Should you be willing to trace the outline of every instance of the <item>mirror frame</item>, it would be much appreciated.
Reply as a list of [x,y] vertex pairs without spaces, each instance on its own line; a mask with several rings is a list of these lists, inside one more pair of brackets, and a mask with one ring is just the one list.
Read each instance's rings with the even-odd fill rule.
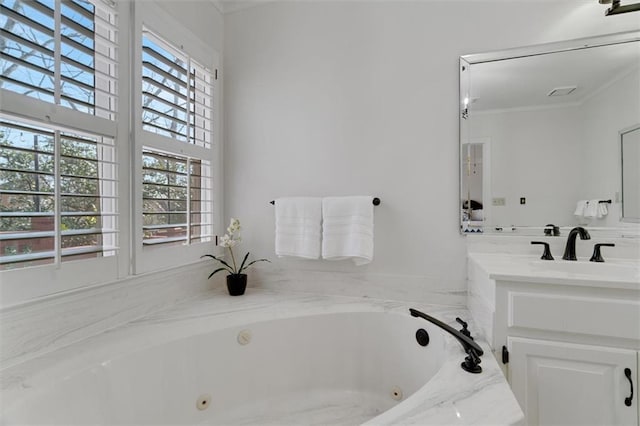
[[640,130],[640,123],[639,123],[619,131],[620,151],[620,200],[622,204],[622,208],[620,210],[620,221],[627,223],[640,223],[640,217],[624,217],[624,169],[623,146],[623,137],[624,135],[633,131]]
[[[459,57],[459,90],[458,97],[459,101],[458,122],[459,120],[458,149],[459,153],[458,162],[459,173],[458,192],[459,231],[460,235],[471,235],[463,231],[463,214],[460,205],[462,199],[462,182],[464,169],[462,165],[463,157],[462,147],[464,142],[463,137],[465,133],[465,121],[468,115],[468,100],[465,104],[466,90],[469,83],[463,74],[471,65],[517,58],[529,57],[585,49],[602,46],[634,42],[640,42],[640,30],[632,30],[623,32],[542,44],[532,45],[484,53],[468,54]],[[534,227],[520,226],[519,229],[529,229],[539,231],[540,227]],[[640,219],[636,220],[629,218],[623,222],[640,223]],[[510,233],[494,233],[490,235],[514,235]]]

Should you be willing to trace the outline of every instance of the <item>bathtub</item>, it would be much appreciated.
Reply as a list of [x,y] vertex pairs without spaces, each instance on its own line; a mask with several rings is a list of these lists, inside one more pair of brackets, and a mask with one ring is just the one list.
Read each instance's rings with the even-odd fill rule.
[[[243,322],[241,314],[190,318],[126,328],[65,349],[17,368],[13,374],[3,374],[3,380],[14,381],[13,386],[4,384],[2,424],[118,425],[201,424],[248,424],[335,425],[412,423],[408,419],[424,411],[429,404],[440,409],[447,407],[452,385],[465,397],[446,414],[459,424],[466,398],[477,392],[478,383],[492,384],[496,371],[473,376],[458,367],[465,354],[454,338],[426,321],[411,317],[405,309],[366,309],[359,303],[354,311],[341,304],[343,312],[294,312],[285,318],[278,318],[278,310],[263,310],[263,319]],[[431,339],[426,347],[420,346],[414,337],[418,328],[426,329]],[[503,424],[513,423],[507,415]],[[432,420],[441,424],[442,416]]]

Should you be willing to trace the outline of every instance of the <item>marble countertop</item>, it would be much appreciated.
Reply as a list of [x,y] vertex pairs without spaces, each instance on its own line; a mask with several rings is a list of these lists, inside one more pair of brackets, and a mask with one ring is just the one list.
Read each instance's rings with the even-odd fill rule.
[[474,262],[489,275],[489,279],[504,281],[529,282],[596,287],[602,287],[632,290],[640,290],[640,261],[631,259],[609,259],[604,263],[584,261],[566,261],[561,259],[551,260],[540,260],[539,256],[517,254],[495,253],[468,253],[469,260]]
[[[470,318],[468,311],[460,308],[364,298],[288,293],[249,288],[243,297],[231,297],[220,289],[210,292],[204,297],[187,301],[95,336],[13,366],[0,370],[3,402],[8,403],[27,397],[33,392],[65,374],[95,365],[131,352],[185,337],[185,329],[193,335],[258,321],[328,313],[351,312],[407,312],[410,307],[422,310],[454,326],[456,316]],[[368,424],[382,425],[387,424],[449,424],[453,425],[480,424],[504,425],[522,423],[523,414],[487,344],[479,341],[485,352],[482,358],[483,373],[471,374],[462,370],[459,365],[465,355],[459,343],[452,337],[447,337],[447,361],[430,381],[400,404],[371,420]],[[474,331],[474,325],[470,324],[470,330]]]

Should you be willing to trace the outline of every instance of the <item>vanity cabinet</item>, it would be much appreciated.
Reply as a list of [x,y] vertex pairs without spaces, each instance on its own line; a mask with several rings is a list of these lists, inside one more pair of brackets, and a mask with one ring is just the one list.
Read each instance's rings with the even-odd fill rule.
[[[495,295],[494,350],[499,359],[506,347],[503,367],[513,392],[525,413],[527,425],[637,425],[640,414],[637,395],[638,375],[638,352],[640,341],[640,294],[637,290],[613,288],[605,285],[570,283],[531,282],[495,280]],[[631,385],[635,393],[628,406],[625,401],[631,394]],[[628,368],[629,379],[625,373]]]
[[631,396],[631,385],[625,374],[625,369],[630,369],[634,385],[637,385],[637,352],[631,350],[516,337],[507,337],[507,344],[509,355],[508,367],[510,383],[513,392],[525,412],[528,425],[636,425],[638,421],[637,397],[635,394],[629,407],[624,401]]
[[[640,378],[640,269],[627,270],[622,277],[600,273],[562,272],[561,267],[573,272],[584,266],[596,269],[594,265],[551,263],[548,269],[540,270],[539,260],[526,256],[486,253],[470,253],[468,260],[468,306],[474,321],[474,327],[489,343],[525,415],[527,425],[638,425],[640,417],[638,386]],[[611,271],[616,268],[610,264],[605,266],[601,271]],[[626,401],[631,395],[631,385],[635,389],[628,405]]]

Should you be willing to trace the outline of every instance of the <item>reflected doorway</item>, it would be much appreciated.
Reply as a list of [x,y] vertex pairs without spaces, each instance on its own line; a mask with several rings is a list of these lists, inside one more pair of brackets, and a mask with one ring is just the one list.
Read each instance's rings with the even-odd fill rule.
[[490,191],[490,142],[489,138],[480,138],[470,140],[470,142],[462,144],[462,194],[463,198],[461,201],[463,232],[470,233],[479,233],[483,232],[489,212],[489,203],[491,198]]

